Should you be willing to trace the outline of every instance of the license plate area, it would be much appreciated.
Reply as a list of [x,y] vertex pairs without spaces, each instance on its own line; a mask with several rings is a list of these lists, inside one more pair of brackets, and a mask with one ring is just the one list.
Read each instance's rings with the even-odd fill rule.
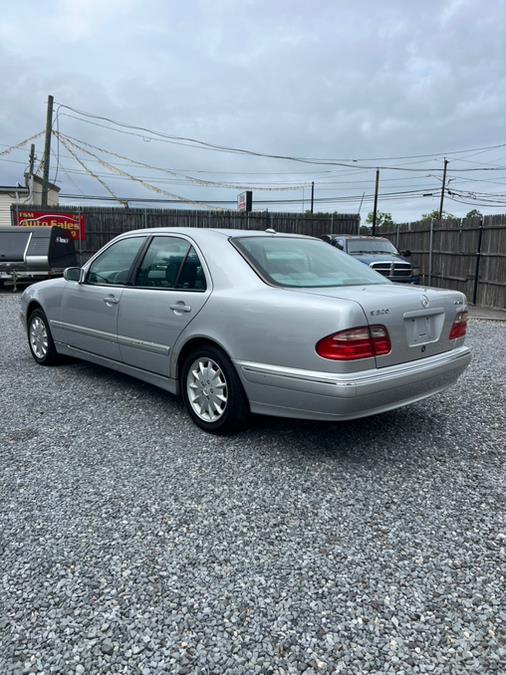
[[405,315],[404,319],[407,341],[409,346],[417,346],[436,342],[439,340],[444,322],[444,311],[437,313],[425,313],[418,315],[411,314]]

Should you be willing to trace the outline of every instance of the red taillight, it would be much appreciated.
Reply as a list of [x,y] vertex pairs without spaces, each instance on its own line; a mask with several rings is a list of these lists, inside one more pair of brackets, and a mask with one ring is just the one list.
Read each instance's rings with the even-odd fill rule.
[[449,336],[449,340],[455,340],[463,337],[466,335],[467,329],[468,314],[466,310],[465,312],[460,312],[456,317],[452,325]]
[[379,325],[373,325],[354,328],[345,330],[328,336],[319,341],[316,345],[316,352],[323,358],[344,361],[375,357],[388,354],[391,350],[391,345],[389,336],[385,326]]

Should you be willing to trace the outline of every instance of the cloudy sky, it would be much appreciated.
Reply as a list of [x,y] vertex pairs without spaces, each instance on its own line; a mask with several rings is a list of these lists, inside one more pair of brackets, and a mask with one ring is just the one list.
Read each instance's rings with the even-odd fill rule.
[[[3,85],[0,112],[0,151],[44,129],[47,94],[54,94],[60,133],[114,153],[108,155],[87,146],[69,146],[85,165],[78,163],[67,147],[52,143],[59,156],[57,181],[65,195],[111,196],[104,186],[89,175],[93,171],[116,196],[143,199],[170,199],[169,194],[212,203],[221,200],[235,201],[243,186],[253,186],[255,209],[307,210],[310,181],[315,180],[316,210],[358,212],[363,193],[362,217],[370,210],[376,165],[381,167],[380,210],[391,212],[399,223],[437,208],[444,155],[449,158],[446,210],[461,216],[477,205],[484,214],[506,212],[506,144],[504,128],[506,96],[506,2],[502,0],[314,0],[214,0],[210,2],[163,0],[29,0],[3,5],[0,23],[0,71]],[[29,146],[0,156],[0,185],[21,183]],[[217,145],[327,162],[307,163],[220,151],[172,137],[193,138]],[[81,115],[81,111],[165,134],[171,139]],[[123,174],[130,174],[164,191],[153,191]],[[42,158],[43,138],[36,139],[37,156]],[[55,177],[57,159],[51,156],[51,178]],[[117,175],[97,157],[124,173]],[[150,165],[145,167],[130,163],[130,159]],[[202,186],[202,179],[218,184]]]

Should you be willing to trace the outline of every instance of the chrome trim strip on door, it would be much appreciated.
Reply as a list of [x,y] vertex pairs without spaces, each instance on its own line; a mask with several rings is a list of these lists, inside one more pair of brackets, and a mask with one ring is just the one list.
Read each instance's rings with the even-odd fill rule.
[[56,320],[50,320],[51,325],[60,328],[102,339],[122,345],[141,349],[155,353],[166,355],[170,352],[170,346],[163,345],[125,336],[118,335],[103,331]]
[[143,349],[143,350],[164,355],[168,354],[170,350],[170,346],[163,345],[142,340],[118,335],[117,338],[118,344],[136,348]]
[[74,332],[95,337],[114,342],[117,342],[117,335],[112,333],[77,325],[61,321],[55,320],[50,320],[50,324],[56,327],[68,330]]

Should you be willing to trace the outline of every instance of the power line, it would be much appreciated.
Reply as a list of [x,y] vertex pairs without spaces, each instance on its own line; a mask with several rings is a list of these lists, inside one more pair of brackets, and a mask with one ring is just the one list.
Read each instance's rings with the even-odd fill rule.
[[[410,164],[421,164],[420,160],[401,166],[381,165],[377,166],[358,164],[358,160],[340,161],[336,160],[314,159],[285,155],[278,155],[240,149],[227,149],[226,145],[222,147],[197,141],[201,145],[197,145],[187,142],[172,140],[180,137],[171,137],[158,132],[152,132],[154,136],[150,139],[157,141],[190,147],[196,149],[201,148],[223,152],[230,152],[234,154],[248,155],[268,159],[278,159],[321,166],[337,166],[357,170],[374,170],[378,168],[386,170],[415,172],[438,171],[440,167],[431,167],[413,168]],[[61,116],[70,117],[79,121],[120,133],[142,138],[146,141],[146,133],[152,133],[146,129],[144,134],[99,124],[72,116],[61,112]],[[506,170],[506,166],[501,167],[488,167],[472,169],[453,169],[460,172],[495,170]],[[118,123],[119,125],[144,130],[144,128]],[[439,156],[443,153],[438,153],[435,157]],[[465,151],[451,151],[455,152],[467,152]],[[61,107],[69,107],[61,104]],[[100,120],[100,116],[95,116]]]
[[190,137],[172,135],[147,128],[118,121],[106,116],[85,112],[64,104],[60,102],[59,106],[84,117],[104,121],[122,128],[141,132],[168,140],[195,144],[210,149],[278,159],[287,159],[312,163],[317,162],[345,162],[368,161],[382,161],[417,158],[435,158],[447,155],[466,154],[472,152],[479,152],[506,147],[506,143],[492,145],[475,148],[421,154],[385,157],[353,158],[327,158],[301,157],[270,153],[265,153],[248,149],[211,143]]
[[[387,193],[382,196],[382,200],[404,200],[407,198],[421,198],[427,195],[419,191],[409,191],[411,192]],[[353,195],[315,198],[315,202],[322,203],[357,202],[358,199],[362,199],[363,194],[357,195]],[[176,199],[154,198],[146,198],[135,196],[137,197],[122,197],[118,199],[123,202],[165,202],[182,203]],[[254,202],[264,204],[299,204],[301,199],[259,199]],[[60,195],[63,198],[80,198],[94,200],[111,200],[111,197],[96,196],[88,195],[64,193]],[[201,201],[193,200],[200,205],[211,204],[236,204],[236,200],[223,199]],[[374,194],[364,195],[365,201],[372,201]]]
[[448,195],[449,199],[455,202],[468,205],[485,207],[498,208],[506,208],[506,202],[500,203],[491,203],[489,202],[483,203],[476,201],[468,201],[458,198],[453,195]]

